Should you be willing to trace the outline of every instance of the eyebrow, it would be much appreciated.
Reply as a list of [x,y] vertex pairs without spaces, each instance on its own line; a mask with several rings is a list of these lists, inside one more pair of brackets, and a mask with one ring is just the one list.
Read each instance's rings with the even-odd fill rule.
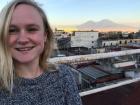
[[16,27],[16,25],[13,25],[13,24],[8,27],[12,28],[10,27]]
[[[39,29],[40,26],[36,24],[27,24],[26,27],[38,27]],[[8,27],[12,28],[11,27],[13,28],[18,26],[17,25],[12,24]]]
[[39,28],[40,26],[36,24],[28,24],[27,27],[33,27],[31,26],[35,27],[34,26]]

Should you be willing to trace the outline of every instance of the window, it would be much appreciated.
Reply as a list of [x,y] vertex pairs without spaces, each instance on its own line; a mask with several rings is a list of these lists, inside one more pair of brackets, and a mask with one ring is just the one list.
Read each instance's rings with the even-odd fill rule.
[[105,48],[105,43],[103,45]]
[[120,41],[120,44],[122,44],[122,41]]
[[125,44],[127,44],[127,41],[125,39]]

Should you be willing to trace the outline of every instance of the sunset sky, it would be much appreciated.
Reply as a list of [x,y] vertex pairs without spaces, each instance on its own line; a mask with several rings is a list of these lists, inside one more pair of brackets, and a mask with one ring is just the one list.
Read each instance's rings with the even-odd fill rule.
[[[48,18],[51,24],[54,25],[78,25],[90,20],[97,22],[103,19],[108,19],[113,21],[117,23],[123,24],[140,27],[140,0],[35,0],[40,3],[43,8],[48,16]],[[0,0],[0,11],[1,9],[9,0]]]

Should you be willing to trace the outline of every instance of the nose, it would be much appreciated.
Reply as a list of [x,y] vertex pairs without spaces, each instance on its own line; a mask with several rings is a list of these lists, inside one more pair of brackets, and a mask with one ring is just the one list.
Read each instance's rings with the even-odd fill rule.
[[28,43],[29,42],[27,34],[25,30],[21,30],[19,33],[17,41],[18,44],[22,44],[23,45]]

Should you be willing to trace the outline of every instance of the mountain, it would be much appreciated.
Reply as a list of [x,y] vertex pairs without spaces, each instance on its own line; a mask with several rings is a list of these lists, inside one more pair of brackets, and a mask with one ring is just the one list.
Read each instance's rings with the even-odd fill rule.
[[135,27],[125,25],[116,23],[110,20],[106,19],[105,19],[103,20],[102,20],[98,22],[88,21],[82,24],[77,26],[77,29],[80,30],[91,30],[106,31],[134,31],[138,29]]
[[94,28],[94,25],[97,23],[92,21],[88,21],[76,27],[79,28],[92,28],[90,27]]
[[110,20],[105,19],[103,20],[102,20],[98,22],[97,21],[95,25],[97,29],[98,28],[102,28],[113,27],[122,27],[123,26],[124,28],[124,25],[118,24]]

